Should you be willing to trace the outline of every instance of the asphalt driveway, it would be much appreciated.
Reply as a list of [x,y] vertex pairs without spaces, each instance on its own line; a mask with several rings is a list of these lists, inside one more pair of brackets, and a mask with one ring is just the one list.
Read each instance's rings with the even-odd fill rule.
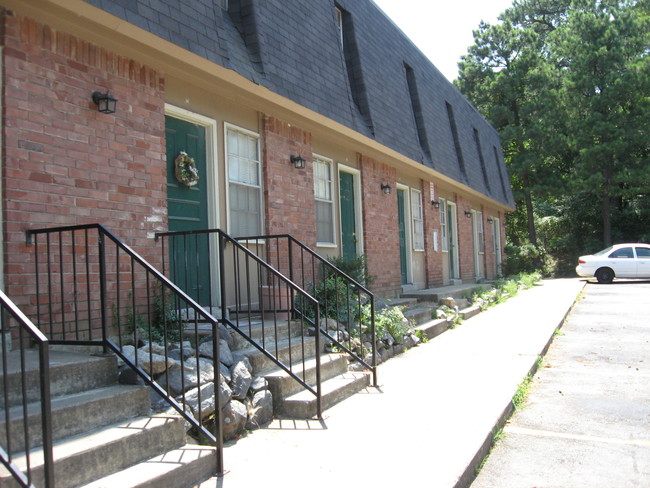
[[503,434],[471,488],[573,488],[650,487],[650,281],[620,281],[610,285],[588,284],[547,354],[543,366],[536,375],[525,407],[515,413],[504,429]]

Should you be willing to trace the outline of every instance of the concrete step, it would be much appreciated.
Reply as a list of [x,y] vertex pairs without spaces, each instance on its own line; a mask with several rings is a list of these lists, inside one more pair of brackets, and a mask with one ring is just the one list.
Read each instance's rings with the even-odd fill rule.
[[149,459],[118,472],[78,488],[185,488],[196,485],[208,479],[216,473],[216,448],[208,446],[186,445],[180,448]]
[[[304,389],[304,387],[283,370],[278,368],[260,375],[266,378],[269,384],[269,388],[272,393],[274,401],[274,408],[281,409],[280,403],[285,398],[295,393]],[[348,360],[346,356],[341,354],[326,354],[321,356],[321,381],[325,381],[348,371]],[[305,362],[303,369],[303,364],[295,364],[292,370],[295,374],[302,378],[307,384],[313,385],[316,381],[316,358],[314,357]]]
[[419,325],[416,327],[416,331],[421,330],[424,334],[427,339],[431,339],[441,334],[449,328],[449,322],[445,319],[434,319]]
[[416,325],[416,326],[429,321],[432,319],[432,312],[435,308],[431,306],[421,306],[404,310],[404,316],[411,321],[412,324]]
[[[116,358],[112,356],[102,357],[79,353],[50,350],[50,388],[52,397],[108,386],[117,382],[117,373]],[[22,380],[19,371],[21,362],[20,351],[16,350],[7,354],[7,388],[9,395],[8,406],[22,405]],[[32,403],[40,398],[39,360],[38,351],[28,348],[24,353],[26,368],[25,380],[26,386],[26,403]],[[5,408],[4,395],[0,395],[0,408]]]
[[443,298],[450,297],[456,299],[460,299],[473,293],[478,292],[492,288],[492,285],[488,283],[472,283],[470,284],[466,284],[451,286],[432,288],[420,290],[412,290],[401,295],[402,298],[414,298],[420,301],[427,301],[438,302]]
[[[364,388],[370,384],[371,377],[369,373],[359,372],[346,372],[322,383],[322,410],[329,408]],[[315,395],[306,390],[304,390],[287,398],[282,402],[281,409],[278,413],[281,417],[302,419],[311,418],[317,414],[317,404]]]
[[[150,410],[150,396],[147,388],[140,386],[115,385],[53,398],[51,403],[52,419],[52,431],[53,439],[57,440],[101,427],[125,419],[148,414]],[[10,428],[13,451],[20,451],[25,449],[24,434],[24,419],[22,405],[10,408]],[[27,405],[27,419],[29,442],[32,447],[41,445],[42,437],[40,401]],[[0,438],[6,439],[6,425],[4,421],[0,425]]]
[[[236,324],[241,331],[249,337],[261,344],[274,342],[276,337],[280,340],[285,340],[291,337],[297,337],[306,333],[307,324],[296,321],[266,319],[262,320],[261,318],[250,321],[241,321]],[[230,331],[231,336],[235,345],[234,349],[246,348],[249,344],[240,334],[234,331]]]
[[[314,337],[297,337],[290,340],[283,340],[278,342],[277,346],[269,340],[265,345],[267,350],[277,358],[285,365],[294,364],[304,358],[306,361],[316,355],[316,343]],[[266,371],[276,368],[275,363],[265,355],[254,347],[250,347],[233,351],[233,353],[244,355],[248,358],[252,366],[254,375],[258,376],[260,372]],[[324,346],[324,339],[321,343],[321,351]]]
[[[177,449],[185,444],[184,420],[180,417],[175,415],[159,415],[152,417],[140,417],[110,425],[94,431],[67,438],[54,444],[54,471],[57,488],[73,488],[115,473],[165,452]],[[43,473],[43,460],[42,451],[32,451],[31,466],[34,486],[44,486]],[[25,456],[15,456],[14,463],[25,471]],[[5,486],[6,479],[0,479],[0,486]]]

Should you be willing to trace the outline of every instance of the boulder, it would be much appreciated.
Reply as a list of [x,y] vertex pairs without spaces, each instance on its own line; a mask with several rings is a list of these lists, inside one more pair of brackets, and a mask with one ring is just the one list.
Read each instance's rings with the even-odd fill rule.
[[247,396],[248,390],[250,387],[253,379],[248,367],[244,361],[240,361],[231,368],[232,379],[231,384],[234,399],[243,399]]
[[235,439],[245,427],[248,418],[248,414],[246,406],[243,403],[233,399],[225,405],[222,411],[223,413],[223,436],[225,441]]
[[452,297],[447,297],[439,300],[439,305],[441,305],[448,306],[449,308],[453,308],[458,305],[457,304],[456,300]]
[[184,362],[182,368],[180,363],[177,363],[175,367],[169,369],[168,388],[173,395],[178,395],[192,388],[199,386],[199,380],[201,385],[213,381],[214,377],[214,366],[211,360],[200,358],[190,358]]
[[250,387],[249,390],[254,394],[264,390],[268,390],[269,385],[267,380],[263,377],[257,376],[258,377],[254,377]]
[[256,393],[253,397],[248,414],[248,420],[246,423],[246,428],[250,430],[256,429],[269,423],[273,418],[273,400],[271,392],[267,390],[264,390]]
[[[221,339],[220,342],[220,362],[224,364],[229,367],[234,363],[233,355],[228,344],[225,340]],[[213,359],[213,348],[212,341],[210,340],[204,342],[200,344],[198,351],[200,356],[208,358]]]
[[122,352],[128,359],[134,363],[136,363],[136,353],[137,355],[137,365],[152,376],[158,375],[173,367],[176,363],[174,360],[165,358],[164,356],[147,352],[142,350],[137,350],[132,346],[127,345],[122,348]]
[[[185,394],[185,404],[190,410],[195,418],[199,419],[199,414],[203,420],[216,411],[215,403],[214,382],[210,382],[198,387],[192,389]],[[232,398],[230,389],[224,380],[220,377],[220,385],[219,392],[221,405],[226,405],[230,403]],[[199,392],[201,401],[199,405]],[[183,400],[179,396],[178,401]]]

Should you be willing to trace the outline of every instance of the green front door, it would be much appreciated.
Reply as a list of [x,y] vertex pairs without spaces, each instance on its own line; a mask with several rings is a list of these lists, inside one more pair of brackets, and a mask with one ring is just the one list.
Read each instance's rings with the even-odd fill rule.
[[[206,136],[204,127],[168,116],[166,122],[167,186],[168,214],[168,231],[189,231],[209,228],[208,218],[207,191]],[[172,280],[187,293],[200,303],[209,303],[210,285],[209,253],[206,237],[202,239],[188,238],[183,239],[177,238],[170,242],[170,275]],[[176,159],[182,151],[194,160],[199,177],[198,182],[191,187],[183,183],[176,177]]]
[[405,191],[401,189],[397,189],[398,211],[399,240],[400,254],[401,280],[402,284],[408,284],[407,259],[407,247],[406,224],[406,209],[405,204],[406,200]]
[[341,222],[341,231],[342,253],[343,257],[347,260],[352,260],[358,253],[357,244],[356,217],[354,187],[354,177],[351,173],[339,172],[339,179],[340,204]]

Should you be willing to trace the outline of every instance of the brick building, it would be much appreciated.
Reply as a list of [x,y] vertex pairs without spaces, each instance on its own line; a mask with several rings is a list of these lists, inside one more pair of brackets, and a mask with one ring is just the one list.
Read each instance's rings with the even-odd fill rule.
[[[19,305],[28,303],[33,286],[27,276],[31,259],[23,233],[29,228],[100,222],[156,265],[161,257],[153,242],[154,232],[195,228],[222,228],[234,236],[289,233],[322,254],[332,256],[366,254],[376,293],[393,296],[406,287],[419,288],[494,277],[501,271],[504,215],[514,205],[497,133],[371,0],[319,0],[306,3],[299,0],[36,0],[1,0],[2,126],[2,208],[4,289]],[[173,166],[182,151],[196,160],[199,182],[191,187],[178,183]],[[99,113],[91,95],[95,92],[111,94],[118,100],[115,113]]]

